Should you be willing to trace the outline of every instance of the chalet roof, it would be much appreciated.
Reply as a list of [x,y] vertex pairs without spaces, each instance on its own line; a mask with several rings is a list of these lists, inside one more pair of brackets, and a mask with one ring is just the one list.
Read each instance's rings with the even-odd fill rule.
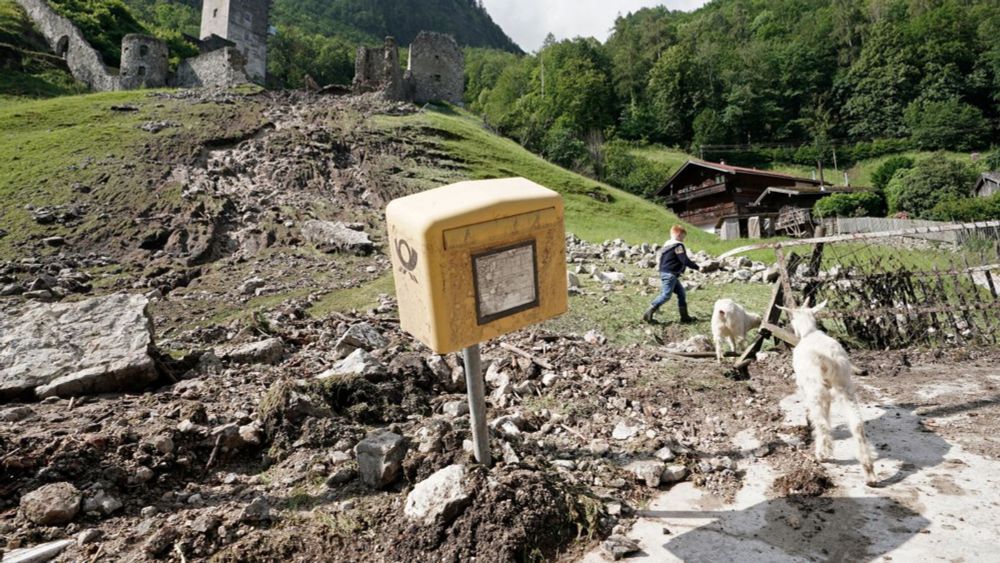
[[803,196],[807,198],[817,198],[836,193],[853,193],[859,191],[866,191],[866,188],[861,188],[846,186],[839,186],[826,185],[822,186],[792,186],[768,187],[758,198],[754,203],[755,206],[761,206],[765,200],[782,195],[793,198],[799,196]]
[[993,183],[1000,184],[1000,171],[994,171],[982,173],[976,183],[977,190],[981,185],[987,181]]
[[733,175],[739,174],[750,175],[768,178],[779,178],[804,183],[819,185],[819,181],[809,178],[804,178],[766,170],[762,170],[700,160],[698,159],[691,159],[686,162],[666,181],[656,195],[664,195],[670,185],[690,167],[698,167],[705,168]]

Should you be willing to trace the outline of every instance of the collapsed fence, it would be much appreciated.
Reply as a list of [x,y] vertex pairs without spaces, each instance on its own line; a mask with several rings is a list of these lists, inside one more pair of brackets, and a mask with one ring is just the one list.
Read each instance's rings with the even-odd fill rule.
[[855,346],[880,349],[927,345],[933,347],[958,343],[996,345],[1000,321],[1000,221],[991,221],[896,230],[876,233],[850,234],[745,246],[726,253],[721,258],[759,249],[773,249],[781,274],[764,315],[760,334],[736,365],[743,370],[768,336],[795,344],[795,336],[779,325],[781,313],[777,305],[813,304],[827,300],[828,306],[819,316],[828,330]]

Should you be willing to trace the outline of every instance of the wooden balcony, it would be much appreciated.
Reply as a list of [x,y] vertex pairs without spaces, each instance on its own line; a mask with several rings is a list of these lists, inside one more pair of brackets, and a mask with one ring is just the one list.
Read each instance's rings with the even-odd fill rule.
[[727,187],[726,183],[716,183],[702,186],[691,186],[683,188],[667,196],[664,200],[669,204],[692,200],[715,194],[727,192]]

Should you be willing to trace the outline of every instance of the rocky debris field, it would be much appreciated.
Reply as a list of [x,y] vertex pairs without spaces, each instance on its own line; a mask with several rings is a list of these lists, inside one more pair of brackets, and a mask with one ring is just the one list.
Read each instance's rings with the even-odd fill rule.
[[[188,104],[188,111],[251,104],[259,114],[232,113],[224,134],[192,146],[184,143],[184,116],[166,111],[150,116],[142,158],[162,166],[143,182],[161,201],[145,209],[122,209],[120,199],[101,195],[119,176],[80,186],[77,206],[33,205],[34,221],[60,231],[22,242],[23,256],[0,266],[0,551],[38,549],[40,560],[73,561],[430,561],[575,559],[594,546],[620,557],[636,548],[628,528],[646,502],[684,482],[721,498],[732,498],[745,484],[745,468],[763,460],[788,472],[809,467],[807,433],[784,426],[779,402],[792,391],[790,360],[782,351],[761,352],[748,381],[731,381],[713,360],[686,359],[670,352],[711,350],[710,339],[671,323],[634,329],[641,339],[621,339],[617,327],[639,325],[638,315],[617,314],[621,298],[643,305],[658,288],[655,245],[595,244],[567,236],[571,313],[605,311],[614,324],[576,317],[577,324],[545,324],[488,342],[483,351],[493,468],[482,467],[473,460],[464,371],[459,355],[436,356],[400,330],[385,255],[381,210],[389,200],[421,188],[401,165],[463,166],[415,137],[393,136],[362,125],[369,116],[418,111],[374,98],[279,92],[255,96],[202,92],[151,95],[149,105]],[[721,261],[698,252],[703,271],[684,276],[690,291],[724,293],[747,288],[766,297],[777,270],[744,257]],[[859,364],[886,378],[919,357],[861,354]],[[751,428],[760,443],[749,449],[733,448],[733,437]],[[806,490],[809,471],[789,476],[787,490]]]

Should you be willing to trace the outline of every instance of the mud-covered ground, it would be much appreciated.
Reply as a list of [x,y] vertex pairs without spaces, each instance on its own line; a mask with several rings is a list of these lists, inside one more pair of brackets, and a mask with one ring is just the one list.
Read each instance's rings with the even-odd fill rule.
[[[0,299],[0,312],[12,315],[43,300],[69,301],[120,291],[148,294],[161,378],[145,392],[0,404],[0,549],[6,551],[63,538],[78,539],[57,561],[432,561],[575,560],[613,532],[624,532],[650,500],[674,487],[691,486],[726,502],[746,487],[748,468],[765,465],[786,476],[771,494],[807,499],[830,498],[824,470],[809,459],[809,438],[803,427],[788,426],[780,403],[794,390],[788,353],[772,349],[751,367],[750,381],[732,381],[713,360],[680,358],[661,345],[690,337],[689,328],[670,323],[614,335],[607,326],[579,326],[598,315],[521,331],[483,346],[494,467],[477,466],[469,452],[469,416],[463,412],[464,376],[457,354],[441,359],[400,331],[383,247],[381,210],[389,199],[420,189],[405,172],[423,165],[462,167],[418,135],[391,136],[363,126],[366,116],[417,110],[372,99],[295,93],[256,95],[252,104],[234,104],[233,96],[207,93],[190,98],[154,95],[137,109],[158,120],[180,119],[175,112],[238,107],[209,139],[186,130],[152,134],[138,165],[157,203],[138,209],[98,183],[81,196],[117,221],[82,223],[63,210],[44,210],[66,230],[57,249],[36,236],[19,243],[26,257],[0,264],[0,282],[21,289]],[[957,350],[948,355],[855,352],[855,359],[870,375],[858,377],[863,400],[877,402],[873,387],[916,410],[920,432],[935,434],[995,459],[995,353]],[[650,248],[585,244],[569,236],[571,267],[582,279],[570,309],[600,309],[617,326],[639,324],[616,308],[647,301]],[[466,464],[468,501],[458,515],[421,525],[404,516],[403,505],[416,484],[450,464]],[[399,477],[379,491],[360,482],[354,447],[369,434],[382,429],[404,436],[408,445]],[[68,524],[40,525],[27,519],[22,500],[30,492],[51,483],[70,483],[80,491],[83,509]],[[301,226],[309,220],[342,221],[369,234],[373,247],[359,252],[328,252],[303,239]],[[382,338],[370,347],[370,369],[354,375],[317,378],[341,361],[335,345],[350,328],[366,322]],[[635,462],[663,463],[674,469],[672,480],[650,485]],[[728,296],[729,271],[689,280]],[[625,271],[627,284],[605,283],[588,276],[600,271]],[[766,300],[770,287],[739,282],[741,294]],[[270,352],[250,356],[233,353],[244,345],[268,341]],[[744,264],[745,273],[764,279],[764,265]],[[750,430],[753,447],[733,445]]]

